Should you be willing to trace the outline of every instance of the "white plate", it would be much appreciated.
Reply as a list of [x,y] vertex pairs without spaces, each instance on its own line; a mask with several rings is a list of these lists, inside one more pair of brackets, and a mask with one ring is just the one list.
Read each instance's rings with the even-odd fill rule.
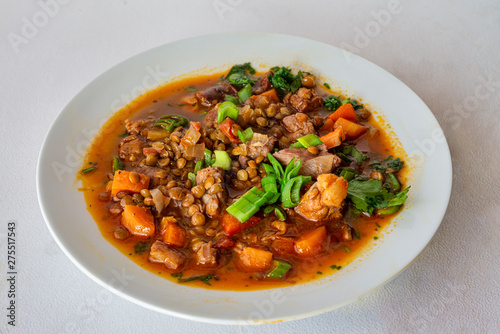
[[[70,259],[84,272],[102,286],[131,301],[153,310],[188,319],[225,324],[244,324],[288,320],[311,316],[334,309],[355,299],[390,280],[414,260],[432,238],[446,211],[451,189],[452,175],[450,153],[440,127],[431,112],[419,97],[398,79],[379,67],[359,57],[332,46],[299,37],[259,33],[235,33],[203,36],[166,44],[135,56],[115,66],[97,78],[86,87],[67,105],[54,122],[44,142],[39,158],[37,172],[37,189],[40,206],[48,227],[59,245]],[[122,254],[104,239],[86,208],[83,194],[76,189],[75,174],[81,165],[84,152],[92,138],[105,120],[137,94],[172,78],[195,70],[218,68],[248,61],[254,64],[301,66],[307,65],[326,79],[330,84],[342,87],[348,94],[356,96],[382,112],[410,156],[406,162],[413,170],[410,181],[412,188],[405,208],[387,229],[388,233],[368,252],[332,277],[290,288],[243,292],[219,291],[189,287],[173,283],[144,270]]]

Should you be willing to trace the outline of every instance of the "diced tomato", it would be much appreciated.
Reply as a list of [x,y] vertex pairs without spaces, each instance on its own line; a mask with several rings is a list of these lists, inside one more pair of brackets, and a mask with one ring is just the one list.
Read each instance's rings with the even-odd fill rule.
[[227,235],[231,236],[238,233],[244,229],[248,228],[257,224],[261,219],[261,218],[254,216],[247,220],[246,222],[242,223],[236,218],[230,214],[226,212],[222,217],[222,223],[224,230]]
[[234,136],[232,129],[235,124],[235,123],[231,118],[227,117],[223,122],[219,124],[219,128],[224,135],[229,138],[230,141],[234,143],[241,143],[241,141],[238,136]]
[[190,124],[195,130],[200,131],[201,127],[202,126],[200,122],[197,122],[191,121]]

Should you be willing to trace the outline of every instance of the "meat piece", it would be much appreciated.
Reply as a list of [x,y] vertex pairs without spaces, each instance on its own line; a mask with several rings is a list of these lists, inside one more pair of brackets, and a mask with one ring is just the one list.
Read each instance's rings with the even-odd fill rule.
[[315,155],[311,153],[306,149],[289,148],[278,151],[272,155],[283,165],[287,165],[294,157],[296,161],[301,158],[301,167],[299,171],[299,174],[317,178],[319,175],[329,173],[340,164],[341,160],[338,156],[327,152],[326,150],[322,150],[319,154]]
[[228,236],[224,236],[215,242],[214,247],[218,249],[224,249],[226,250],[234,248],[236,243],[235,242],[232,238]]
[[197,266],[206,267],[212,268],[217,266],[217,250],[212,247],[212,243],[210,240],[210,242],[203,244],[199,249],[196,254],[196,264]]
[[310,112],[320,108],[323,106],[323,99],[312,89],[301,87],[295,94],[289,93],[284,97],[284,101],[285,105],[299,112]]
[[196,92],[195,96],[201,106],[208,108],[214,107],[214,105],[225,100],[225,95],[237,96],[237,91],[231,84],[224,82],[219,85],[213,86],[200,92]]
[[213,177],[216,183],[217,181],[220,182],[223,180],[224,175],[224,171],[222,168],[218,167],[207,167],[203,169],[202,169],[197,172],[196,179],[197,184],[203,184],[208,177]]
[[139,160],[139,158],[143,156],[143,149],[146,145],[144,141],[135,135],[125,137],[120,143],[119,146],[119,157],[126,161],[135,162]]
[[284,128],[288,132],[287,136],[293,141],[299,138],[309,134],[317,134],[316,129],[315,131],[313,120],[308,117],[307,115],[303,114],[295,114],[286,117],[282,120]]
[[151,248],[149,257],[149,261],[157,263],[164,263],[167,268],[175,270],[181,267],[185,263],[186,259],[186,255],[181,252],[180,251],[170,247],[165,243],[161,241],[156,240]]
[[246,168],[248,164],[248,162],[250,159],[250,158],[246,156],[241,155],[238,157],[238,161],[240,165],[242,168]]
[[272,75],[275,73],[271,71],[265,73],[255,84],[253,87],[253,93],[254,95],[258,95],[263,93],[271,89],[271,84],[268,79],[268,75]]
[[207,129],[210,128],[215,128],[217,124],[218,110],[218,109],[219,108],[215,107],[209,111],[205,117],[205,124]]
[[318,176],[318,179],[302,198],[299,204],[294,211],[306,219],[316,222],[324,220],[341,219],[342,215],[343,202],[347,195],[348,183],[344,178],[331,174],[323,174]]
[[274,137],[270,137],[266,135],[258,133],[254,133],[253,138],[249,141],[245,143],[240,145],[240,146],[245,154],[242,154],[254,159],[260,156],[266,157],[268,153],[271,153],[274,148],[275,144],[278,140]]
[[125,126],[127,130],[128,133],[132,135],[139,135],[142,130],[148,127],[148,123],[146,121],[142,120],[136,121],[138,122],[133,122],[128,119],[126,119],[125,122]]
[[143,174],[149,177],[150,179],[149,187],[152,188],[156,187],[160,185],[168,183],[173,178],[169,175],[166,179],[162,179],[155,177],[155,173],[159,171],[163,171],[164,169],[158,167],[142,166],[141,167],[137,167],[134,171],[140,174]]

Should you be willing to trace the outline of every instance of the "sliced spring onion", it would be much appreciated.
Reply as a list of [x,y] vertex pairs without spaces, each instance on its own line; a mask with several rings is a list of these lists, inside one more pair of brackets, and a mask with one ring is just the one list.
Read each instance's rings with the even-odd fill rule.
[[296,162],[294,157],[288,164],[285,170],[282,183],[285,184],[291,179],[298,175],[301,165],[301,159],[298,159]]
[[238,136],[242,142],[243,143],[244,143],[251,140],[253,137],[254,133],[251,127],[250,127],[243,131],[239,130],[237,132]]
[[395,205],[397,206],[393,206],[386,208],[380,209],[379,208],[377,212],[380,214],[385,215],[390,215],[396,213],[401,207],[401,205]]
[[276,206],[274,212],[278,219],[282,221],[286,221],[287,217],[285,212],[280,207]]
[[269,174],[269,175],[261,179],[261,182],[264,192],[273,194],[273,197],[269,199],[268,203],[271,204],[275,203],[279,198],[279,193],[277,185],[277,180],[275,174]]
[[361,173],[357,170],[350,168],[343,168],[339,176],[343,177],[345,180],[350,181],[356,176],[360,174]]
[[234,103],[229,101],[225,101],[219,106],[218,111],[217,123],[222,123],[227,116],[235,121],[237,121],[238,117],[239,111],[237,107]]
[[361,164],[364,159],[362,154],[354,146],[350,145],[352,146],[348,146],[344,147],[343,152],[343,154],[348,155],[349,155],[355,158],[358,164]]
[[225,100],[233,103],[236,105],[238,105],[240,103],[239,99],[233,96],[226,94],[225,96]]
[[82,175],[83,174],[86,174],[96,169],[98,167],[94,166],[92,166],[81,170]]
[[346,156],[346,155],[341,152],[339,152],[335,154],[344,161],[348,163],[351,163],[352,161],[351,159]]
[[214,159],[212,157],[212,151],[208,150],[210,149],[205,149],[204,152],[205,161],[208,166],[212,166],[213,162],[214,164]]
[[121,162],[118,157],[114,156],[113,163],[113,172],[116,172],[118,170],[123,170],[124,168],[123,164]]
[[305,148],[300,142],[297,142],[292,144],[288,147],[293,148]]
[[271,163],[275,171],[276,175],[276,177],[281,180],[284,175],[283,167],[282,166],[271,153],[268,153],[267,157]]
[[266,207],[265,207],[263,211],[265,214],[272,213],[270,212],[274,211],[275,207],[274,205],[270,205]]
[[192,185],[192,186],[196,186],[196,174],[194,173],[190,173],[192,172],[188,173],[188,179],[191,181]]
[[220,167],[225,170],[230,170],[231,166],[231,159],[229,155],[226,151],[215,150],[214,152],[215,156],[215,160],[212,165],[214,167]]
[[391,184],[392,189],[396,191],[399,191],[401,187],[399,182],[398,181],[396,177],[393,173],[387,173],[388,176]]
[[153,126],[159,126],[163,125],[167,131],[171,131],[175,128],[179,126],[184,126],[188,124],[189,123],[188,119],[178,115],[166,115],[161,117],[158,121],[153,124]]
[[307,135],[297,139],[297,141],[301,144],[306,148],[310,146],[315,146],[323,144],[323,143],[316,135],[312,134],[309,134]]
[[296,176],[288,181],[284,186],[282,191],[281,198],[282,203],[284,208],[290,208],[294,207],[298,205],[300,201],[300,190],[303,184],[303,180],[301,176]]
[[204,163],[205,160],[203,159],[200,160],[195,163],[194,174],[196,174],[199,170],[203,169]]
[[276,171],[275,170],[271,165],[263,163],[264,164],[262,164],[265,171],[267,175],[271,175],[272,174],[276,175]]
[[279,279],[284,277],[287,272],[291,269],[291,265],[288,263],[283,261],[277,260],[272,261],[275,265],[274,269],[266,276],[270,278],[275,278]]
[[239,91],[238,94],[239,99],[243,104],[252,94],[252,86],[249,84],[247,84],[244,88]]
[[252,217],[260,208],[262,206],[268,202],[269,198],[271,198],[273,194],[264,192],[260,190],[256,187],[253,187],[242,196],[225,210],[232,215],[242,223],[243,223]]

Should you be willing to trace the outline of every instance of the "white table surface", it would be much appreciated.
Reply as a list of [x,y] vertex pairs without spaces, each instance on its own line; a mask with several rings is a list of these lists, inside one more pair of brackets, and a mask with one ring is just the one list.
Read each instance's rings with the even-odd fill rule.
[[[351,333],[379,332],[384,333],[498,333],[500,329],[500,188],[499,184],[500,40],[500,3],[496,1],[402,1],[394,14],[381,26],[371,13],[390,8],[391,0],[338,1],[245,1],[239,0],[195,1],[141,1],[123,0],[101,1],[65,0],[45,23],[38,1],[2,1],[0,16],[0,114],[0,181],[1,228],[0,233],[0,333],[231,333],[321,333],[328,332]],[[248,328],[210,325],[179,319],[149,311],[109,293],[77,269],[55,244],[44,222],[36,200],[35,169],[41,143],[55,117],[70,99],[95,77],[115,64],[140,52],[164,43],[198,35],[228,31],[264,31],[299,35],[338,46],[355,47],[356,53],[381,66],[402,80],[426,102],[444,129],[453,157],[453,190],[447,214],[435,237],[414,263],[387,285],[340,309],[308,319]],[[12,220],[17,223],[18,272],[16,328],[7,325],[6,245],[7,222]],[[37,32],[23,27],[34,18],[40,20]],[[358,35],[366,28],[373,29],[365,41]]]

